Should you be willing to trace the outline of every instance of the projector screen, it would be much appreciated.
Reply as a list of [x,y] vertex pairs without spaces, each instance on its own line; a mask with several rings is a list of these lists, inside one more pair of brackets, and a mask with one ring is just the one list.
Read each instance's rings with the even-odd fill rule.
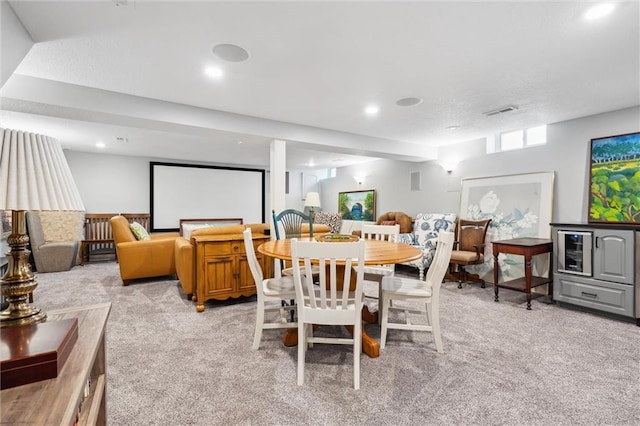
[[150,215],[152,231],[178,231],[180,219],[193,219],[242,218],[244,224],[255,223],[264,223],[265,195],[265,171],[260,169],[237,168],[156,162],[150,162]]

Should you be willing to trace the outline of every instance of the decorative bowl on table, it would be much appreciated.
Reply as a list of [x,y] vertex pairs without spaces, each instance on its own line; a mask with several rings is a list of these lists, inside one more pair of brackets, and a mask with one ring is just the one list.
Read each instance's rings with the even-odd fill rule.
[[313,237],[319,242],[351,242],[358,241],[359,237],[355,235],[341,234],[327,234],[325,235],[317,236]]

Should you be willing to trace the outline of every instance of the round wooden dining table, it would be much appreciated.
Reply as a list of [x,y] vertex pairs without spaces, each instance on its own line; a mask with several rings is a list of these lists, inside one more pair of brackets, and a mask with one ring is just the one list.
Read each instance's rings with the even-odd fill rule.
[[[364,261],[365,265],[395,264],[408,262],[419,259],[424,255],[421,250],[403,243],[378,240],[367,240],[365,244],[365,257]],[[264,243],[258,247],[258,252],[266,256],[287,261],[291,261],[291,239],[284,239],[282,240],[272,240]],[[369,357],[374,358],[379,356],[379,345],[377,341],[371,337],[367,335],[365,329],[362,327],[362,349]],[[283,341],[286,346],[292,346],[297,344],[297,329],[288,329],[283,338]],[[378,323],[378,312],[371,313],[365,305],[363,311],[363,319],[370,323]],[[340,242],[321,242],[324,244],[340,244]],[[312,240],[309,238],[300,238],[299,241],[307,241]]]

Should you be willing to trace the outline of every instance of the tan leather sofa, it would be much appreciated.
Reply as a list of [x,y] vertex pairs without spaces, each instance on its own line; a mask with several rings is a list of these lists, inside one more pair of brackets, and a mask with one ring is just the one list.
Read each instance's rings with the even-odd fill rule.
[[171,275],[176,274],[176,263],[174,247],[175,241],[179,236],[178,232],[150,234],[151,240],[137,240],[130,228],[128,219],[119,215],[110,219],[121,277],[125,286],[130,284],[130,280],[144,278]]
[[408,233],[412,232],[413,228],[413,219],[403,212],[387,212],[378,217],[376,224],[381,225],[385,222],[395,222],[392,224],[399,224],[400,228],[399,233]]
[[[194,283],[193,268],[194,270],[193,247],[191,241],[183,237],[179,237],[175,241],[174,245],[175,249],[176,269],[177,275],[187,299],[190,301],[195,290]],[[242,239],[243,237],[242,233],[245,228],[251,228],[253,235],[261,234],[265,234],[265,231],[270,229],[270,224],[258,223],[257,224],[237,225],[233,225],[214,227],[208,227],[196,229],[191,232],[190,237],[208,235],[229,235],[229,238]],[[314,235],[321,235],[330,233],[330,228],[326,225],[314,225]],[[308,237],[308,226],[303,226],[303,231]]]

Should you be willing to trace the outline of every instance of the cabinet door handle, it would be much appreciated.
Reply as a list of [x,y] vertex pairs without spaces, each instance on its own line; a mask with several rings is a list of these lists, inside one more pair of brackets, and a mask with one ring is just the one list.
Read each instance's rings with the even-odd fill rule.
[[239,248],[239,245],[238,247],[237,245],[233,247],[235,251],[236,249],[236,252]]
[[594,293],[584,292],[584,291],[580,293],[584,296],[585,296],[593,298],[597,298],[598,296],[598,295]]
[[595,248],[599,248],[599,237],[596,237],[595,240]]

